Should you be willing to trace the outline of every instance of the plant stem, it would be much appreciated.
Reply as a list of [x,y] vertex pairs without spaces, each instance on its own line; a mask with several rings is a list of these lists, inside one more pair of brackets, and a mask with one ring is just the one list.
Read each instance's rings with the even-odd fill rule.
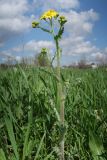
[[58,78],[57,87],[57,103],[58,111],[60,115],[60,153],[59,158],[60,160],[64,160],[64,133],[65,135],[64,128],[64,104],[63,93],[61,80],[61,76],[60,61],[60,55],[61,53],[58,41],[58,39],[55,39],[56,46],[57,60],[57,73],[56,73]]

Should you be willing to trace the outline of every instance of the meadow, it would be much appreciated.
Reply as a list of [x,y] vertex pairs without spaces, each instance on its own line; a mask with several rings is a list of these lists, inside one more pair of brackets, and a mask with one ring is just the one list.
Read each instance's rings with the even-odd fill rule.
[[[0,70],[0,160],[58,160],[58,155],[59,135],[59,131],[58,116],[56,108],[57,96],[57,79],[54,73],[50,69],[46,68],[41,68],[32,68],[24,70],[21,68],[17,68],[2,70]],[[65,124],[67,129],[65,135],[65,160],[107,160],[107,72],[106,68],[88,69],[75,69],[61,69],[61,76],[63,89],[64,93],[65,107]]]

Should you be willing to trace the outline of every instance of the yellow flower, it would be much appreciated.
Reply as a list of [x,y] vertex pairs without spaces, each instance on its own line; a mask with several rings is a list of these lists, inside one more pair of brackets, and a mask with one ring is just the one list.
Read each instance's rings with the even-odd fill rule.
[[41,21],[43,19],[52,19],[54,16],[54,18],[58,16],[59,15],[58,12],[57,12],[54,10],[50,10],[46,12],[40,17]]

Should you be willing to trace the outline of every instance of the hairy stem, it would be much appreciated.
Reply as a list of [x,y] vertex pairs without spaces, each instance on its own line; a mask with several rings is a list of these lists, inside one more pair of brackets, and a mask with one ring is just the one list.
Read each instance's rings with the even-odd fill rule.
[[57,108],[60,115],[60,153],[59,158],[60,160],[64,160],[64,133],[65,135],[64,126],[64,104],[63,93],[61,81],[61,76],[60,61],[60,53],[61,55],[60,51],[61,52],[58,41],[59,40],[55,39],[56,47],[56,52],[57,56],[56,54],[57,62],[57,73],[56,73],[58,78],[57,87]]

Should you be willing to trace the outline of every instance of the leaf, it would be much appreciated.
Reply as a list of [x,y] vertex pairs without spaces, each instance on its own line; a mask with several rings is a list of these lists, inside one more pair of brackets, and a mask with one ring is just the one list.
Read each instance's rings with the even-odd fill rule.
[[50,154],[46,156],[44,160],[47,160],[52,157],[53,152],[54,154],[54,149]]
[[62,36],[62,35],[64,32],[64,26],[61,26],[57,35],[56,34],[56,39],[59,39],[60,40]]
[[14,153],[17,160],[19,160],[19,155],[17,149],[17,144],[15,139],[15,135],[14,134],[12,121],[8,118],[5,118],[5,122],[8,133],[10,140]]
[[43,143],[44,138],[46,134],[45,132],[41,140],[37,151],[34,159],[35,160],[37,159],[41,148]]
[[32,120],[32,111],[29,111],[28,114],[28,125],[27,130],[25,134],[25,139],[23,149],[23,155],[22,160],[25,160],[25,158],[28,154],[27,151],[28,153],[28,149],[29,139],[30,131]]
[[22,75],[25,81],[25,83],[28,89],[29,87],[29,83],[27,77],[27,76],[24,70],[20,67],[21,68],[19,68]]
[[3,150],[4,149],[0,149],[0,160],[6,160],[5,154]]
[[34,140],[29,140],[27,148],[27,156],[31,155],[34,145]]
[[104,153],[104,151],[103,144],[101,138],[92,131],[90,129],[89,134],[89,146],[94,160],[103,160],[105,159],[100,156]]

